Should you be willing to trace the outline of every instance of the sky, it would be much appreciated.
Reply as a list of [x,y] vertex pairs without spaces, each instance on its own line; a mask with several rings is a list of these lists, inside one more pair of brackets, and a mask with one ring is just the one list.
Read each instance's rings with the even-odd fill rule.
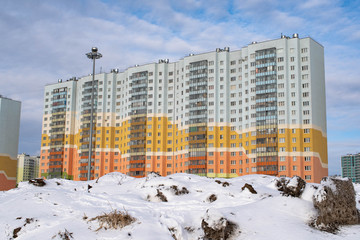
[[91,61],[84,55],[96,46],[104,57],[97,61],[97,71],[109,72],[113,68],[125,69],[136,64],[155,62],[159,59],[168,59],[176,61],[191,53],[199,53],[212,51],[219,47],[230,47],[230,50],[237,50],[254,41],[258,42],[280,38],[281,33],[290,36],[296,32],[301,37],[311,37],[324,46],[325,60],[327,128],[329,163],[329,175],[341,174],[340,156],[349,153],[360,153],[360,1],[320,0],[297,1],[267,0],[128,0],[47,0],[2,0],[0,11],[0,54],[0,94],[22,102],[21,120],[19,144],[19,153],[25,152],[32,155],[40,153],[44,85],[56,83],[58,79],[66,79],[88,75],[92,70]]

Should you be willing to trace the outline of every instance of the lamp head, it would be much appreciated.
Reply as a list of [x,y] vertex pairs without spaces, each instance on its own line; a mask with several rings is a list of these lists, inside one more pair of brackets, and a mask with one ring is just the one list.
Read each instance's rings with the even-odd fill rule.
[[93,47],[92,50],[93,53],[97,53],[98,49],[97,47]]

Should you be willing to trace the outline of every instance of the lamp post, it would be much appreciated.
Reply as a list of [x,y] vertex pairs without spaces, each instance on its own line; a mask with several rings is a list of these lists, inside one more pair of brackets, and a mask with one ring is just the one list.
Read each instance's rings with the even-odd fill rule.
[[95,47],[94,47],[90,50],[92,51],[86,54],[86,55],[88,58],[93,60],[93,70],[92,79],[91,102],[91,107],[90,126],[90,135],[89,144],[88,163],[88,177],[87,175],[88,182],[91,178],[91,166],[92,150],[92,146],[93,140],[92,142],[93,134],[93,115],[94,97],[94,93],[95,73],[95,60],[101,58],[102,56],[102,54],[98,53],[98,49]]

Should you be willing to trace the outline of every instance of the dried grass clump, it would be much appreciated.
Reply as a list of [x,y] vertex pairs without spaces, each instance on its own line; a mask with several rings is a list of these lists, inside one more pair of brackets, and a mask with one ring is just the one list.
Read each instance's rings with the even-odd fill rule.
[[96,217],[90,219],[89,221],[93,221],[96,220],[99,222],[100,226],[96,231],[98,231],[103,228],[106,230],[109,229],[120,229],[126,226],[131,224],[137,220],[126,212],[128,211],[121,212],[123,211],[114,210],[113,211],[109,213],[105,213]]
[[[73,233],[68,231],[69,230],[65,229],[64,232],[60,232],[59,230],[58,236],[62,239],[60,240],[69,240],[74,239],[73,237]],[[56,237],[55,235],[53,238]]]

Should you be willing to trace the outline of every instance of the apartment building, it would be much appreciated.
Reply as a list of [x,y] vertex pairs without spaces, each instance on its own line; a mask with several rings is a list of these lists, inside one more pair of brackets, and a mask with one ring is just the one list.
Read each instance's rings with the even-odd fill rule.
[[16,186],[17,160],[18,147],[19,139],[20,117],[21,103],[17,101],[4,97],[0,95],[0,191],[10,190]]
[[22,181],[27,181],[31,179],[37,178],[39,174],[39,163],[40,157],[38,156],[31,156],[27,154],[23,153],[18,155],[17,160],[18,158],[17,175],[17,183],[21,182]]
[[342,177],[346,177],[350,179],[354,182],[356,183],[360,183],[360,153],[356,153],[358,154],[349,154],[342,156],[341,157],[341,163],[342,173]]
[[233,52],[228,47],[201,54],[191,54],[175,62],[165,59],[158,62],[131,67],[122,72],[114,69],[109,73],[96,74],[94,87],[92,87],[92,76],[68,79],[45,87],[40,173],[44,177],[62,177],[86,181],[88,164],[91,99],[92,88],[95,95],[93,145],[91,179],[96,178],[113,171],[117,171],[136,177],[144,177],[150,172],[156,172],[162,175],[185,172],[211,177],[235,177],[248,174],[266,174],[278,176],[300,176],[310,182],[319,182],[321,178],[328,175],[324,63],[324,48],[310,37],[300,38],[295,34],[291,37],[282,36],[278,39],[251,44]]

